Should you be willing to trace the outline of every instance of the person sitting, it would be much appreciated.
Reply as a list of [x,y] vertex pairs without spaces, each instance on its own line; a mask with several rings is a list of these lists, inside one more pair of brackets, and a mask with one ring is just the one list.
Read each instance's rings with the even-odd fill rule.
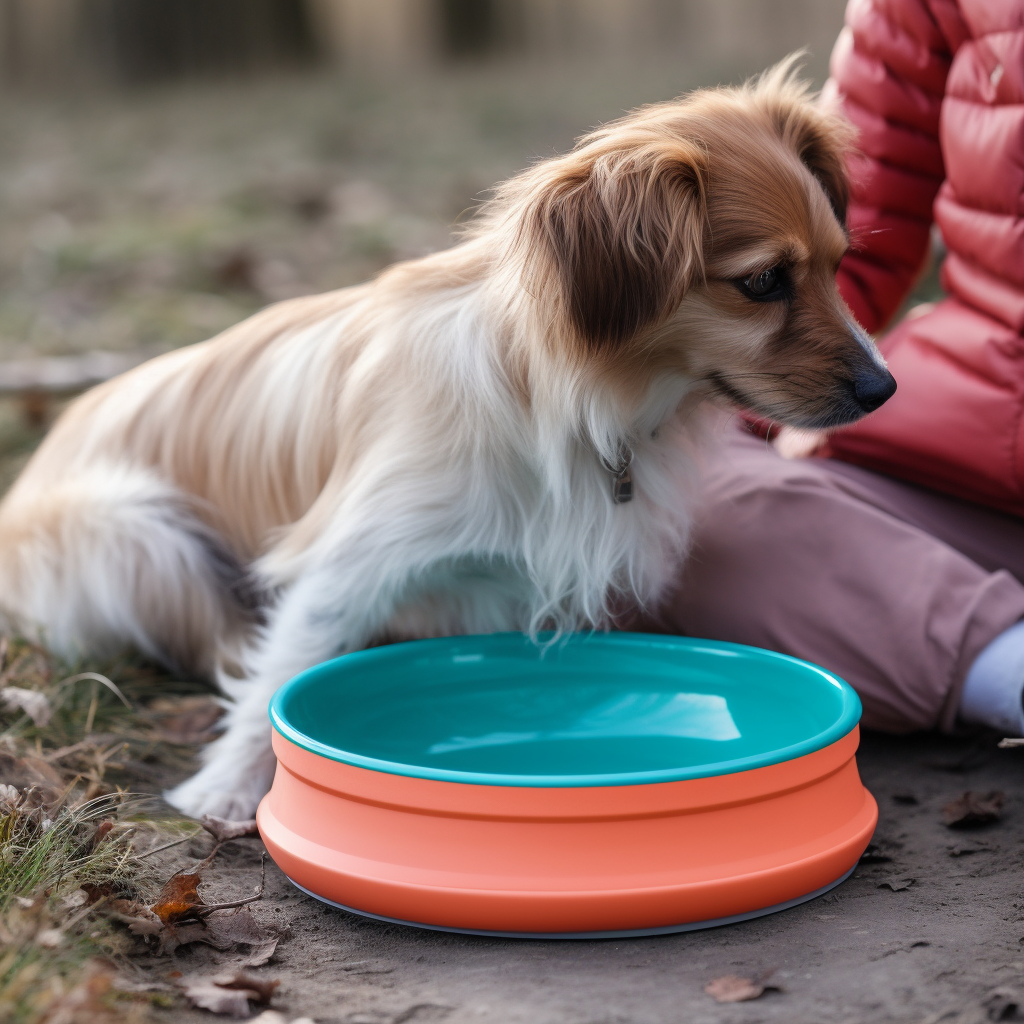
[[840,102],[858,131],[857,151],[849,160],[853,199],[848,220],[851,247],[838,272],[841,290],[857,319],[871,333],[883,328],[906,298],[926,258],[933,221],[949,249],[940,274],[947,297],[930,308],[912,311],[880,341],[899,389],[880,411],[828,437],[785,430],[767,439],[745,424],[731,433],[724,458],[709,468],[692,549],[676,590],[657,612],[630,626],[762,646],[818,663],[851,682],[863,701],[865,725],[894,733],[980,724],[1013,735],[1024,735],[1024,153],[1024,0],[991,5],[953,0],[851,0],[822,100]]

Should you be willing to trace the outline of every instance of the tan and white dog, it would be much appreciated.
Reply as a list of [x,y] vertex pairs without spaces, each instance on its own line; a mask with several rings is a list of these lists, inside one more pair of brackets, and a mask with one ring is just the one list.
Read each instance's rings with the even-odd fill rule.
[[266,706],[273,691],[295,673],[329,657],[382,641],[465,632],[606,627],[623,603],[654,606],[685,551],[700,403],[718,397],[786,424],[814,428],[850,422],[883,402],[896,387],[874,345],[854,321],[836,289],[835,270],[846,249],[844,156],[850,129],[813,104],[786,64],[743,88],[706,91],[640,110],[584,137],[570,154],[541,162],[499,187],[463,240],[450,250],[392,267],[370,284],[275,305],[208,342],[162,356],[82,396],[62,416],[0,507],[0,605],[10,625],[67,654],[99,654],[129,644],[176,668],[215,676],[231,699],[226,732],[207,749],[203,769],[168,795],[183,812],[238,818],[251,816],[274,771]]

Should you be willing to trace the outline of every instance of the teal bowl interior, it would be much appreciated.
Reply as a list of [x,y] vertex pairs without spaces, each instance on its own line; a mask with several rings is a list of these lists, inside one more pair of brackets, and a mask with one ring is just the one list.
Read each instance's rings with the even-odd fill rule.
[[325,758],[392,774],[475,784],[554,787],[625,785],[678,780],[739,772],[803,756],[842,738],[859,722],[860,700],[846,683],[817,666],[758,648],[678,637],[615,633],[578,634],[539,645],[518,633],[425,640],[380,647],[340,657],[304,672],[279,689],[271,704],[271,721],[285,738]]

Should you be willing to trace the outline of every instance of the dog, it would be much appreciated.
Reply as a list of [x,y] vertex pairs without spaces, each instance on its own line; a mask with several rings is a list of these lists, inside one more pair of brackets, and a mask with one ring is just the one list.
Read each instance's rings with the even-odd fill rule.
[[783,424],[816,430],[851,422],[881,404],[896,388],[883,360],[836,291],[835,272],[848,246],[844,160],[852,137],[841,117],[818,107],[788,63],[741,87],[707,90],[638,110],[583,137],[570,153],[539,162],[497,188],[454,248],[390,267],[371,283],[274,305],[209,341],[163,355],[81,396],[63,413],[0,507],[0,606],[8,625],[68,656],[103,655],[128,645],[177,670],[215,676],[229,699],[225,732],[206,749],[202,769],[166,796],[180,811],[235,819],[251,817],[275,770],[266,708],[273,691],[296,673],[329,657],[384,642],[449,634],[610,628],[623,606],[654,608],[685,551],[707,407],[737,405]]

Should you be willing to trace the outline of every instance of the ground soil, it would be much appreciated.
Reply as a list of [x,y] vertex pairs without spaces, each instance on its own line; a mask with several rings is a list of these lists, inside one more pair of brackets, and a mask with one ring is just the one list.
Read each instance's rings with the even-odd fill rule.
[[[881,810],[873,857],[832,893],[771,917],[701,932],[627,940],[575,941],[506,940],[454,935],[374,922],[321,904],[296,890],[275,867],[268,870],[267,897],[253,909],[257,917],[291,928],[272,961],[256,973],[282,981],[276,1003],[290,1017],[308,1015],[321,1024],[391,1024],[444,1021],[448,1024],[751,1024],[764,1021],[791,1024],[935,1024],[1018,1019],[1008,1005],[1018,988],[1024,1005],[1024,750],[997,750],[994,741],[925,737],[898,738],[867,734],[858,757],[861,771]],[[225,848],[207,880],[217,900],[248,893],[257,875],[262,843],[251,838]],[[971,831],[943,825],[941,807],[967,790],[1006,792],[1003,820]],[[709,980],[728,973],[751,977],[770,970],[780,990],[746,1003],[720,1005],[702,991]],[[164,1015],[176,1023],[210,1021],[209,1014],[177,1008]],[[177,968],[188,972],[206,952],[177,954]],[[913,878],[911,886],[895,891],[884,883]],[[198,839],[193,854],[206,851]]]

